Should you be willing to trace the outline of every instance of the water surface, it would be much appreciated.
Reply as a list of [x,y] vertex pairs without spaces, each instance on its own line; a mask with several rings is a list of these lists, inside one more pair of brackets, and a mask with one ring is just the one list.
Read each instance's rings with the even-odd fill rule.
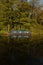
[[38,39],[40,38],[36,39],[33,38],[29,39],[23,39],[25,38],[21,39],[20,38],[18,39],[19,38],[13,39],[12,39],[8,37],[4,37],[0,36],[0,65],[43,65],[43,38]]

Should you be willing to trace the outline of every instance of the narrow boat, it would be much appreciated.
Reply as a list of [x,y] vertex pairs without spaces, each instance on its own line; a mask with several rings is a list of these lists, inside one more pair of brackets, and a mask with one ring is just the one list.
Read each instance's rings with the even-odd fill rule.
[[10,37],[13,38],[30,38],[31,34],[31,32],[30,31],[20,30],[11,30],[9,34]]

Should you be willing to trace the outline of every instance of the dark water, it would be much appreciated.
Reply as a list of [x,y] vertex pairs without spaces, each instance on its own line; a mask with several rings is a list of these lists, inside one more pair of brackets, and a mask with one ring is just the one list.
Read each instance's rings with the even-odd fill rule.
[[41,39],[37,41],[38,40],[34,40],[32,39],[33,40],[27,39],[11,39],[7,37],[1,37],[0,35],[0,65],[43,65],[43,39]]

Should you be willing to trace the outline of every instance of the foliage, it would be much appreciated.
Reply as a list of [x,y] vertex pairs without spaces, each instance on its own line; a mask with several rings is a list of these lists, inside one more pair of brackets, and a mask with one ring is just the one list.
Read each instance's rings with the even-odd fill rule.
[[[23,26],[23,30],[25,28],[25,29],[28,29],[28,30],[31,29],[32,26],[34,28],[34,25],[37,28],[37,25],[40,26],[40,24],[43,25],[43,13],[39,13],[42,12],[39,7],[36,7],[33,9],[33,7],[30,2],[28,3],[28,2],[19,2],[19,0],[4,0],[4,1],[3,0],[0,0],[0,22],[2,22],[3,27],[6,27],[7,30],[9,29],[10,30],[13,28],[15,29],[16,28],[16,29],[19,29],[20,28],[21,29],[22,27]],[[33,1],[31,2],[34,4],[36,3],[37,4],[36,0],[35,3],[33,3]],[[18,28],[18,26],[20,27]],[[23,23],[21,24],[21,23]],[[2,27],[0,26],[2,28]],[[10,26],[8,27],[8,26]],[[22,24],[23,24],[23,25]],[[38,24],[39,24],[39,25]],[[9,27],[10,27],[10,28]],[[8,29],[7,28],[8,28]]]

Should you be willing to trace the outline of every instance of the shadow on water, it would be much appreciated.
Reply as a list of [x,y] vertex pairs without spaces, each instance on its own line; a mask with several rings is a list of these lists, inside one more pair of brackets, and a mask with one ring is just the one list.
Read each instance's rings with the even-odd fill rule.
[[[8,38],[6,37],[1,37],[0,35],[0,65],[43,65],[43,39],[40,39],[40,42],[36,40],[35,42],[35,40],[33,41],[34,40],[24,39],[9,39],[9,44],[8,42]],[[18,42],[18,40],[19,40],[19,41]],[[39,56],[39,57],[38,58],[38,56]],[[41,56],[42,56],[42,57],[41,58]]]

